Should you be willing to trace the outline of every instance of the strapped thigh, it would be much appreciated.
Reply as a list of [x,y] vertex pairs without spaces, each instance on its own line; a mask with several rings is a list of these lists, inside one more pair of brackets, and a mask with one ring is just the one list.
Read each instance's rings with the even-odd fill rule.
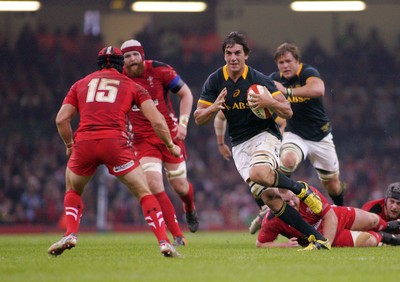
[[186,162],[181,162],[176,170],[168,170],[166,167],[165,169],[167,176],[167,177],[169,180],[177,178],[185,178],[187,177]]
[[277,167],[278,164],[277,163],[274,156],[272,156],[269,152],[263,151],[256,151],[251,158],[249,165],[249,167],[251,167],[261,165],[270,165],[273,169]]
[[321,169],[316,169],[320,180],[323,181],[328,181],[334,179],[338,179],[339,175],[339,171],[332,172],[323,170]]

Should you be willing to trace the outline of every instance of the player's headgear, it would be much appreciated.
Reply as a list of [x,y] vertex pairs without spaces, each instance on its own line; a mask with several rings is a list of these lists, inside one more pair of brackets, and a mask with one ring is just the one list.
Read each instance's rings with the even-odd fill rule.
[[107,46],[100,50],[98,54],[98,60],[97,58],[99,69],[108,68],[114,68],[118,70],[118,71],[122,73],[124,62],[122,51],[118,48],[110,46]]
[[396,182],[389,185],[386,191],[385,198],[392,198],[398,200],[400,200],[400,182]]
[[133,39],[125,41],[121,46],[121,49],[124,55],[127,52],[135,51],[139,52],[142,58],[142,61],[144,61],[144,50],[140,42],[136,40]]

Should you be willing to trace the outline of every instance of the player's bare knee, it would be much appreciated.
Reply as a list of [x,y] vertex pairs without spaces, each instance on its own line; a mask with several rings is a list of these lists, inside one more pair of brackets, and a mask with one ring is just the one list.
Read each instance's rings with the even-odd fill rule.
[[258,166],[256,167],[250,168],[249,172],[249,176],[250,180],[254,182],[264,186],[269,187],[273,186],[275,179],[275,173],[273,169],[269,166]]
[[378,243],[375,237],[370,234],[370,233],[362,231],[351,231],[351,235],[353,239],[354,245],[356,247],[368,247],[377,246],[377,242]]
[[281,166],[280,167],[283,172],[287,174],[290,174],[294,172],[300,163],[303,159],[303,154],[300,148],[296,145],[292,143],[288,143],[282,145],[280,153],[281,162]]

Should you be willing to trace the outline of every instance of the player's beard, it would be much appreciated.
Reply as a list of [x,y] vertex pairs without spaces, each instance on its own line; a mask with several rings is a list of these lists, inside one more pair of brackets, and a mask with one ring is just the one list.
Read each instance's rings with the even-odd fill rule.
[[144,66],[143,62],[141,62],[136,65],[132,66],[131,65],[128,69],[127,67],[126,70],[129,76],[132,77],[140,77],[142,74],[144,70]]

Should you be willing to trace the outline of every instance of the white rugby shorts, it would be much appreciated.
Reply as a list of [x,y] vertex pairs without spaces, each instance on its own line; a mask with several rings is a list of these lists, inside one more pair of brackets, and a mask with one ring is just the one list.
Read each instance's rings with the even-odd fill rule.
[[279,156],[279,149],[281,145],[281,141],[275,136],[268,132],[263,132],[246,141],[233,147],[232,148],[232,154],[235,165],[239,173],[246,183],[249,178],[249,173],[251,160],[254,153],[260,151],[267,155],[268,161],[274,165],[274,169],[278,168],[280,163]]
[[326,171],[333,172],[339,171],[339,163],[338,158],[333,140],[333,136],[330,132],[326,137],[319,141],[312,141],[303,139],[299,136],[291,132],[284,132],[283,135],[282,145],[288,143],[294,143],[300,148],[303,153],[303,162],[307,157],[315,169],[321,169]]

